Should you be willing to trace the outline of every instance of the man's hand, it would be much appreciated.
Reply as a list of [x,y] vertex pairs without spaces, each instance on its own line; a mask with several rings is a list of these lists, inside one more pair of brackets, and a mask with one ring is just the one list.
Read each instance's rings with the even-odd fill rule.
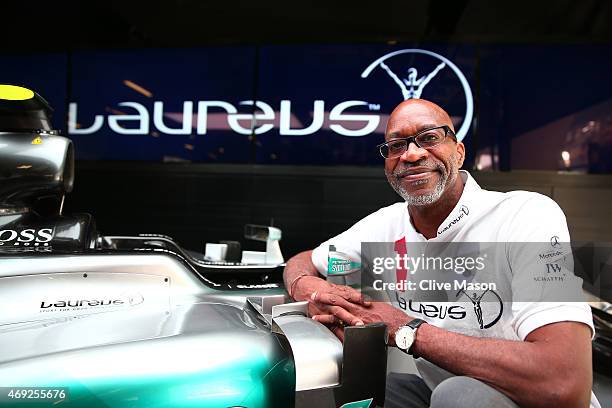
[[[306,251],[292,257],[287,263],[284,273],[285,286],[292,297],[298,301],[310,301],[313,293],[328,294],[332,294],[344,300],[348,304],[360,305],[366,308],[370,306],[370,302],[364,299],[360,292],[347,286],[332,284],[321,278],[312,262],[311,257],[312,251]],[[311,301],[309,304],[309,312],[311,316],[326,314],[327,312],[317,308]]]
[[312,318],[331,327],[335,334],[343,341],[343,330],[339,329],[344,325],[362,325],[372,323],[381,322],[387,325],[389,333],[389,345],[395,345],[395,332],[402,326],[413,319],[402,311],[384,302],[373,302],[367,307],[357,304],[348,302],[343,298],[331,293],[323,293],[315,292],[311,297],[311,303],[315,308],[324,312],[324,313],[314,315]]
[[293,292],[293,296],[295,300],[300,301],[309,300],[309,313],[311,316],[318,315],[323,315],[329,313],[326,309],[322,309],[312,302],[313,296],[323,295],[327,298],[333,299],[338,302],[338,307],[347,307],[350,305],[358,305],[366,309],[371,306],[371,302],[365,299],[360,292],[348,286],[338,285],[330,283],[323,279],[313,276],[304,276],[294,285]]

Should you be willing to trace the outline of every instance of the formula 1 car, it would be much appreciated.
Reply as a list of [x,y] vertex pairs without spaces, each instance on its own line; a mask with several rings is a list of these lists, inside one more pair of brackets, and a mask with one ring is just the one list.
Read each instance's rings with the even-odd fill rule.
[[37,93],[21,87],[0,85],[0,406],[115,407],[374,407],[384,403],[386,368],[386,326],[347,327],[343,344],[324,326],[307,317],[307,302],[291,302],[280,282],[261,279],[284,267],[277,246],[280,230],[250,226],[248,237],[269,241],[268,249],[256,264],[252,258],[231,261],[207,259],[204,255],[188,251],[164,235],[106,236],[98,232],[93,217],[87,214],[62,214],[64,198],[74,187],[74,150],[71,141],[52,130],[49,119],[51,108]]

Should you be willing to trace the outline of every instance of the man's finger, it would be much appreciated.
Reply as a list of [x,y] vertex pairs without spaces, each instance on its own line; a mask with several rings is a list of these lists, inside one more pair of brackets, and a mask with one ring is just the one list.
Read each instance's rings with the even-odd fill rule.
[[326,312],[317,307],[317,304],[313,302],[309,302],[308,305],[308,310],[309,316],[319,315],[326,314]]
[[359,304],[365,306],[370,306],[371,302],[364,297],[360,292],[350,287],[346,286],[336,286],[337,290],[332,292],[342,297],[346,300],[352,303]]
[[354,325],[364,325],[363,321],[359,318],[355,316],[342,307],[336,306],[331,306],[330,310],[332,314],[344,322],[345,324],[353,326]]
[[343,297],[336,294],[330,293],[318,293],[315,295],[313,295],[312,300],[318,305],[322,304],[334,306],[339,306],[345,309],[351,309],[352,304]]
[[312,318],[317,321],[323,324],[328,325],[342,325],[342,321],[338,318],[336,316],[332,315],[318,314],[320,315],[314,315]]
[[342,343],[344,340],[344,328],[340,326],[334,326],[331,330]]
[[345,299],[352,303],[359,304],[367,307],[371,305],[371,301],[368,300],[365,296],[360,293],[356,291],[355,291],[348,293],[348,299]]

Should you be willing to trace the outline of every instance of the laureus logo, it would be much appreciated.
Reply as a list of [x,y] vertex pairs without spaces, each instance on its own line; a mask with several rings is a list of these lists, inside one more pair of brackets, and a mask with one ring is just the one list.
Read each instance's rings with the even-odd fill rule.
[[101,298],[91,298],[87,299],[75,298],[69,299],[61,299],[53,301],[42,301],[40,305],[40,309],[58,308],[65,309],[83,308],[92,307],[117,306],[121,306],[125,303],[123,299]]
[[[487,329],[491,327],[497,323],[502,316],[503,312],[503,302],[500,296],[494,291],[488,289],[481,293],[474,293],[476,292],[469,293],[462,289],[457,292],[456,296],[459,300],[459,298],[464,295],[473,305],[475,315],[479,324],[480,329]],[[482,304],[481,303],[486,294],[492,294],[494,298],[497,302],[487,302],[493,304],[499,303],[499,307],[497,315],[489,322],[485,322],[483,316]]]
[[361,73],[361,78],[367,78],[375,70],[382,70],[398,87],[403,100],[421,98],[424,93],[427,100],[426,88],[441,75],[446,71],[450,71],[457,80],[465,99],[465,111],[463,115],[463,120],[456,133],[457,138],[460,142],[465,136],[470,127],[473,115],[473,98],[471,89],[465,76],[453,62],[443,56],[424,49],[403,49],[384,55],[373,62]]
[[462,205],[459,212],[457,216],[448,223],[443,229],[439,230],[437,234],[440,235],[442,234],[461,221],[464,217],[469,215],[469,209],[466,205]]
[[123,299],[127,300],[127,303],[131,306],[135,306],[140,304],[144,302],[144,298],[143,295],[137,292],[125,292],[127,293],[123,293],[120,297]]
[[91,310],[95,309],[119,307],[134,306],[141,305],[144,301],[144,296],[137,292],[130,291],[123,293],[117,297],[100,296],[92,297],[73,297],[56,299],[51,301],[47,300],[41,301],[39,308],[41,312],[58,311]]

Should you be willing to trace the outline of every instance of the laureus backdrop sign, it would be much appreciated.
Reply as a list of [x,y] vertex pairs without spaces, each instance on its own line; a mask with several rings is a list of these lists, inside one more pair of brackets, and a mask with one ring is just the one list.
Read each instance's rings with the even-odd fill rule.
[[55,107],[54,123],[75,141],[78,159],[215,162],[272,164],[381,165],[375,146],[381,142],[388,113],[403,99],[422,97],[442,105],[451,115],[459,138],[467,145],[467,168],[492,169],[576,170],[610,174],[610,152],[609,107],[612,102],[609,79],[612,68],[612,48],[608,45],[472,45],[466,44],[422,45],[361,45],[313,46],[301,45],[191,49],[153,49],[83,53],[0,56],[1,81],[38,90]]
[[[78,54],[73,57],[72,95],[68,107],[68,135],[74,139],[80,158],[249,162],[253,143],[257,162],[328,164],[374,164],[379,162],[374,147],[381,141],[387,117],[393,107],[402,100],[421,97],[437,101],[453,110],[453,118],[459,128],[458,136],[463,139],[468,133],[473,110],[472,95],[468,79],[458,66],[440,53],[422,49],[401,49],[388,53],[386,47],[368,47],[356,53],[354,47],[305,47],[296,52],[294,47],[266,47],[260,50],[259,76],[255,77],[254,52],[251,48],[170,51],[162,50],[100,54]],[[454,94],[448,95],[448,88],[455,88]]]

